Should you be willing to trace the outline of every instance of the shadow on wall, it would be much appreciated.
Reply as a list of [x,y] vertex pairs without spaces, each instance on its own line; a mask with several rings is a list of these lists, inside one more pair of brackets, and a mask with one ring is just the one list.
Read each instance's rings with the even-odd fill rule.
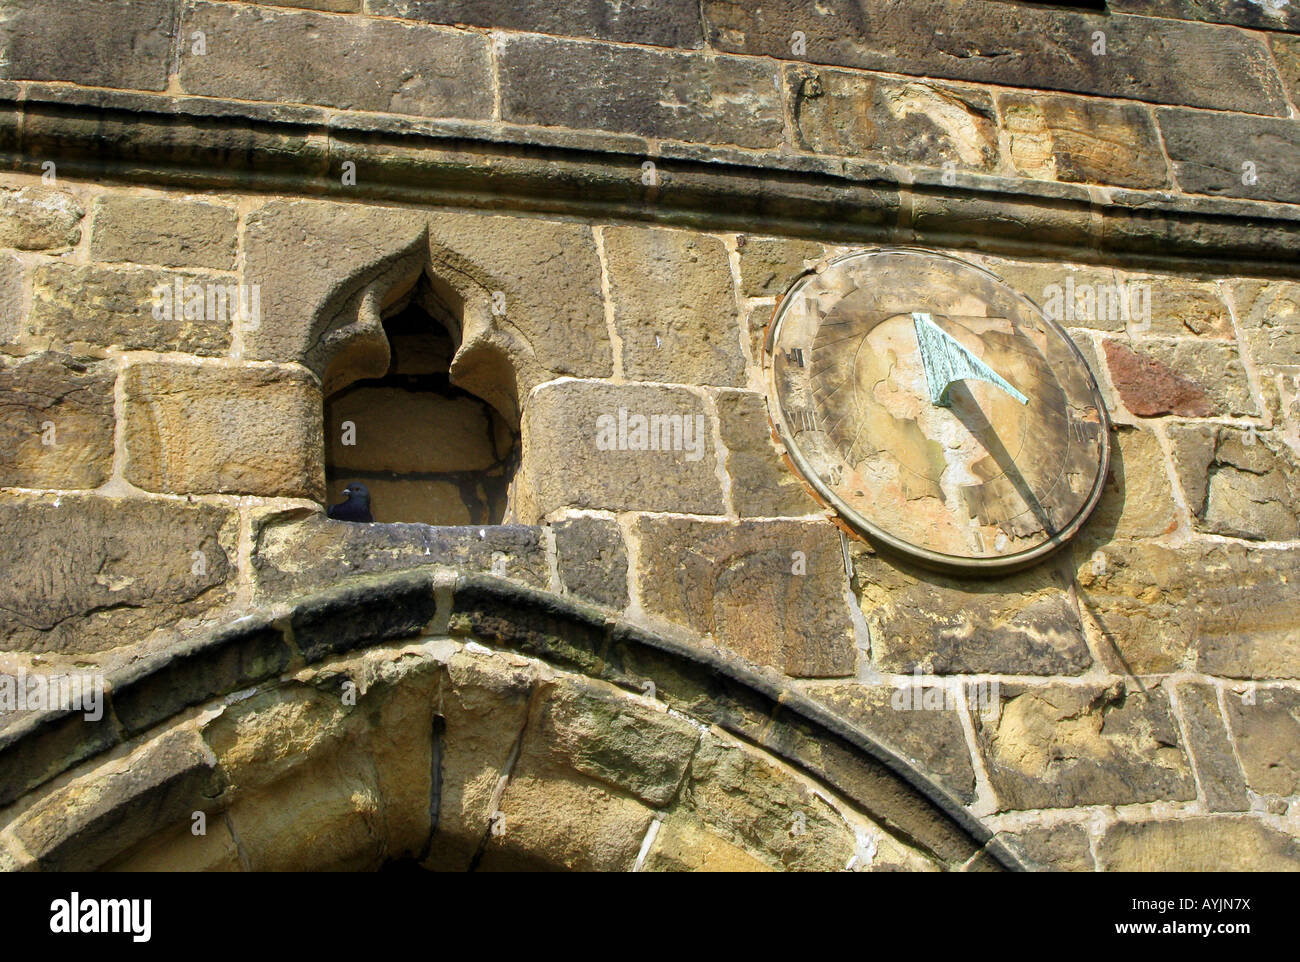
[[498,524],[507,519],[510,484],[518,463],[519,429],[480,397],[451,383],[449,369],[460,341],[460,323],[455,311],[424,277],[388,311],[383,325],[392,358],[384,376],[356,381],[327,397],[324,402],[325,472],[329,503],[341,501],[344,487],[355,480],[364,483],[370,491],[375,522],[416,522],[437,525]]

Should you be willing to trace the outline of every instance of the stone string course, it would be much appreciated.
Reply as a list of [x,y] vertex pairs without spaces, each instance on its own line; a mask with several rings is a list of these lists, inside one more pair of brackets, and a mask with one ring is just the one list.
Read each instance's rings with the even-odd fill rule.
[[[872,40],[846,24],[847,3],[770,3],[758,19],[746,4],[676,0],[556,12],[552,3],[434,0],[298,0],[282,3],[62,0],[58,19],[36,0],[13,0],[2,25],[0,149],[20,158],[0,179],[0,569],[0,671],[57,672],[93,666],[116,680],[236,618],[357,577],[443,564],[581,602],[794,688],[922,771],[1031,866],[1064,870],[1300,867],[1300,286],[1293,262],[1233,269],[1215,231],[1191,231],[1206,260],[1158,269],[1101,252],[1032,257],[1032,244],[1164,229],[1142,220],[1144,205],[1168,204],[1244,225],[1293,219],[1300,200],[1300,22],[1296,8],[1190,0],[1121,0],[1111,16],[949,0],[900,5],[864,0]],[[597,154],[615,138],[637,157],[686,156],[705,166],[744,156],[784,165],[773,181],[805,187],[799,173],[863,163],[930,192],[895,192],[862,217],[985,237],[972,258],[1043,304],[1053,288],[1080,292],[1062,320],[1093,369],[1115,425],[1112,472],[1099,510],[1068,549],[1027,571],[977,583],[926,572],[852,541],[848,546],[786,467],[769,431],[760,365],[763,326],[797,273],[844,249],[756,216],[752,230],[701,221],[688,230],[621,218],[300,199],[349,155],[342,141],[277,139],[275,175],[243,187],[186,191],[157,176],[38,176],[70,129],[50,122],[57,100],[87,111],[139,95],[138,105],[186,104],[188,121],[151,130],[182,153],[209,136],[239,169],[249,112],[364,137],[433,120],[544,150],[548,137],[587,138]],[[462,382],[518,421],[524,445],[508,524],[480,529],[342,525],[324,520],[321,405],[336,358],[361,365],[378,329],[366,299],[395,292],[424,270],[465,300]],[[703,418],[700,454],[598,450],[594,418],[620,409]],[[228,317],[155,317],[153,290],[174,282],[258,287],[264,317],[256,329]],[[1047,205],[1081,195],[1093,206],[1027,224],[990,198],[982,218],[945,205],[947,171],[966,184],[985,177]],[[662,799],[641,783],[603,797],[616,845],[602,867],[626,866]],[[1149,319],[1090,313],[1083,292],[1120,286],[1149,292]],[[21,803],[0,811],[0,866],[26,864],[38,826],[17,841]],[[275,809],[278,772],[249,771],[249,813]],[[661,825],[663,845],[695,853],[703,830],[690,819]],[[198,729],[185,721],[165,758],[201,758]],[[233,837],[187,859],[216,866],[240,860]],[[96,128],[128,160],[133,131]],[[1286,234],[1260,227],[1259,247],[1286,251]],[[287,864],[282,841],[266,838],[267,864]],[[727,858],[755,857],[729,828]],[[918,23],[948,39],[917,50]],[[389,163],[418,169],[429,157],[414,149]],[[1107,32],[1108,53],[1090,54],[1094,28]],[[499,290],[508,306],[502,321],[487,306]],[[805,56],[790,53],[793,31],[805,33]],[[201,789],[213,773],[181,765]],[[920,699],[920,710],[898,709],[900,692]],[[548,760],[521,752],[523,772]],[[356,838],[358,866],[374,853]]]

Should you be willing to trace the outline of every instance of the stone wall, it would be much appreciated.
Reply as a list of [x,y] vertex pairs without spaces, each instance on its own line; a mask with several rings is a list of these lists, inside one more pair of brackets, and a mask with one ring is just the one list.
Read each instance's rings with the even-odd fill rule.
[[[1292,6],[1124,0],[1109,15],[993,2],[764,4],[710,2],[576,6],[559,19],[552,4],[391,0],[309,0],[280,4],[116,0],[10,1],[0,31],[0,152],[0,559],[0,666],[12,673],[98,668],[114,677],[231,621],[364,574],[432,564],[486,572],[584,603],[761,673],[821,704],[908,761],[1036,867],[1066,869],[1300,867],[1300,291],[1293,251],[1299,249],[1300,23]],[[1068,288],[1062,319],[1094,370],[1116,428],[1111,475],[1101,506],[1071,546],[1026,572],[975,581],[931,574],[841,535],[784,464],[769,427],[760,366],[762,329],[794,276],[822,259],[868,242],[923,243],[982,264],[1040,303]],[[520,430],[519,460],[501,526],[358,525],[325,521],[325,397],[389,369],[384,324],[416,290],[436,298],[455,326],[448,378]],[[605,450],[595,421],[621,412],[678,416],[703,430],[671,451]],[[1084,297],[1120,285],[1147,291],[1150,317],[1124,319]],[[405,442],[403,426],[360,408],[356,428],[386,451]],[[258,314],[220,311],[220,293],[257,298]],[[176,283],[191,311],[157,309]]]

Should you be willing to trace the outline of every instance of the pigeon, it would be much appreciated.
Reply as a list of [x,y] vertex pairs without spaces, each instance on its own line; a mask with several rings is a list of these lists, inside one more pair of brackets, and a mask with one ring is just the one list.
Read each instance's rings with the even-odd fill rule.
[[353,522],[370,523],[374,521],[370,506],[370,494],[366,486],[358,482],[352,482],[344,490],[345,500],[328,508],[327,515],[330,519]]

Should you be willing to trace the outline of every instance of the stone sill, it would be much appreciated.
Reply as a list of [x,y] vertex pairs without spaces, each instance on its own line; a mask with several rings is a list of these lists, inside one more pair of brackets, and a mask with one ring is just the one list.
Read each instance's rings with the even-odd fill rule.
[[[1238,199],[1187,196],[1164,191],[1118,189],[967,173],[921,170],[822,156],[647,140],[636,136],[452,120],[429,120],[303,107],[124,92],[59,84],[0,82],[0,167],[39,174],[46,160],[55,160],[59,174],[141,184],[331,196],[340,199],[511,210],[803,237],[838,243],[882,243],[973,248],[995,253],[1127,262],[1154,267],[1228,267],[1234,272],[1294,275],[1300,242],[1300,206]],[[340,174],[346,160],[357,164],[357,186],[343,187]],[[644,185],[642,164],[653,159],[659,184]]]

